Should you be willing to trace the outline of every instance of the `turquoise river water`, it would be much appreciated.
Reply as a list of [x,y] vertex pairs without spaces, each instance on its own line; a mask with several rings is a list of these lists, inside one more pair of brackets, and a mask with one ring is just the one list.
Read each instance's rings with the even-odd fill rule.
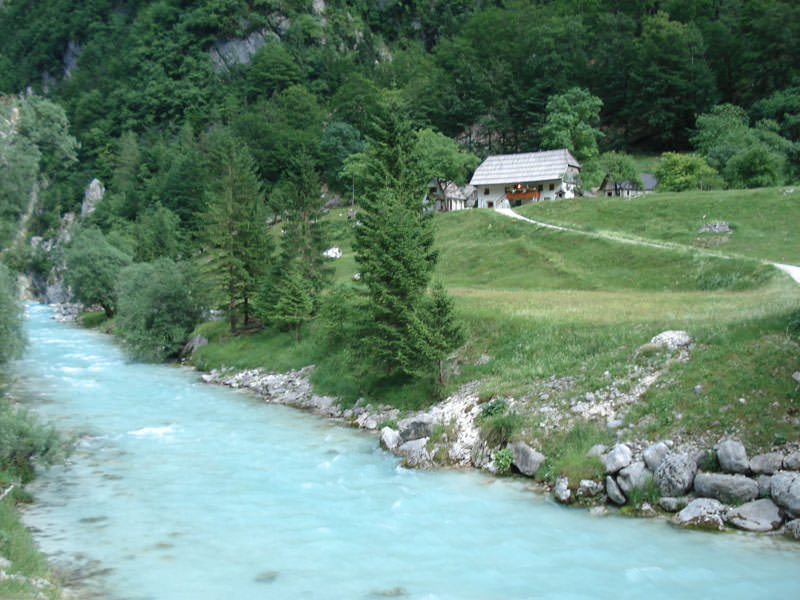
[[523,482],[493,479],[473,472],[419,471],[402,468],[395,457],[379,449],[375,437],[291,408],[266,405],[247,393],[201,384],[196,372],[183,368],[136,364],[127,360],[109,337],[52,321],[48,307],[28,306],[29,351],[14,368],[37,413],[61,429],[81,436],[78,448],[65,465],[51,468],[32,487],[38,501],[24,514],[42,549],[57,561],[99,564],[108,599],[219,600],[331,598],[362,599],[396,596],[417,599],[651,599],[702,598],[739,599],[800,597],[800,546],[781,539],[740,534],[716,535],[678,530],[659,520],[590,516],[586,510],[562,507],[528,489]]

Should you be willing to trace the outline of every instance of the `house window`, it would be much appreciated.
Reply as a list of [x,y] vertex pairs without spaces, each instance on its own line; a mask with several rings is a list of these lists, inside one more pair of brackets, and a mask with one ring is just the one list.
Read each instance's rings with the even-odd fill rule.
[[540,184],[536,187],[538,187],[538,191],[543,191],[543,186],[544,185]]
[[488,187],[484,189],[484,195],[489,195],[490,191]]
[[554,190],[554,184],[552,183],[549,184],[549,189],[550,191]]

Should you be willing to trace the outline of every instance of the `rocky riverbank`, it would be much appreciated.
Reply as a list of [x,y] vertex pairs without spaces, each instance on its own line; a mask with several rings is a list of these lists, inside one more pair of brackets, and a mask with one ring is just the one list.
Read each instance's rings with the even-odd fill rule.
[[[540,482],[560,503],[601,506],[625,506],[627,511],[638,516],[669,515],[674,525],[717,530],[731,527],[746,531],[783,533],[800,541],[800,451],[772,452],[748,457],[745,447],[737,440],[725,439],[707,448],[697,441],[620,441],[610,448],[595,446],[587,454],[601,460],[605,473],[604,478],[573,481],[561,476],[554,482]],[[483,403],[477,393],[478,382],[466,385],[442,402],[425,411],[402,418],[398,409],[387,406],[356,403],[354,408],[342,409],[335,397],[316,395],[308,378],[312,367],[281,374],[255,369],[236,372],[232,370],[213,371],[202,375],[203,382],[256,391],[266,402],[298,407],[378,434],[381,446],[401,457],[407,467],[424,468],[445,465],[498,473],[495,457],[502,448],[489,446],[481,436],[478,421]],[[535,479],[546,457],[523,441],[508,444],[514,473]]]

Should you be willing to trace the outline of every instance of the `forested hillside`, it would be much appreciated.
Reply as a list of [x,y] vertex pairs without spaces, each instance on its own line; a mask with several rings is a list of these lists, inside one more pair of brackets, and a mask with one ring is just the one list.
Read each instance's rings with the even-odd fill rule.
[[[447,297],[430,292],[436,261],[429,218],[421,216],[421,199],[430,177],[464,183],[481,158],[492,153],[568,147],[583,164],[583,189],[597,185],[607,172],[621,180],[639,177],[628,153],[664,153],[657,173],[662,189],[772,186],[796,180],[800,170],[800,5],[791,0],[560,0],[552,2],[400,0],[251,0],[67,1],[6,0],[0,4],[0,193],[0,246],[8,245],[22,219],[28,234],[52,238],[66,213],[79,213],[87,184],[96,177],[105,185],[105,198],[85,220],[64,255],[66,282],[80,302],[104,307],[139,354],[157,357],[173,355],[204,309],[223,308],[233,333],[270,325],[299,334],[302,323],[328,310],[330,319],[364,300],[328,292],[333,270],[320,256],[330,238],[320,217],[326,200],[337,195],[360,206],[354,246],[363,281],[369,288],[371,322],[404,335],[406,347],[390,347],[381,369],[413,375],[422,368],[408,357],[418,355],[435,364],[449,348],[436,330],[449,327]],[[19,270],[47,274],[55,258],[27,245],[7,253],[6,262]],[[153,322],[147,307],[174,306],[165,322]],[[375,328],[353,334],[354,339],[386,339]]]

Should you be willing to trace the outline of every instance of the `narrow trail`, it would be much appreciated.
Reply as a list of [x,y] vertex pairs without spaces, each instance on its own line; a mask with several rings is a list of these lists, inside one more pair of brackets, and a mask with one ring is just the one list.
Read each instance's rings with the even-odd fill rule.
[[[500,208],[495,211],[505,216],[523,221],[540,227],[583,235],[589,237],[634,245],[673,250],[682,250],[691,249],[709,256],[726,259],[737,258],[733,256],[697,248],[693,248],[685,245],[665,242],[658,242],[608,233],[598,232],[589,232],[575,228],[561,226],[532,219],[523,216],[508,208]],[[796,282],[800,285],[800,266],[764,261],[786,273]]]

